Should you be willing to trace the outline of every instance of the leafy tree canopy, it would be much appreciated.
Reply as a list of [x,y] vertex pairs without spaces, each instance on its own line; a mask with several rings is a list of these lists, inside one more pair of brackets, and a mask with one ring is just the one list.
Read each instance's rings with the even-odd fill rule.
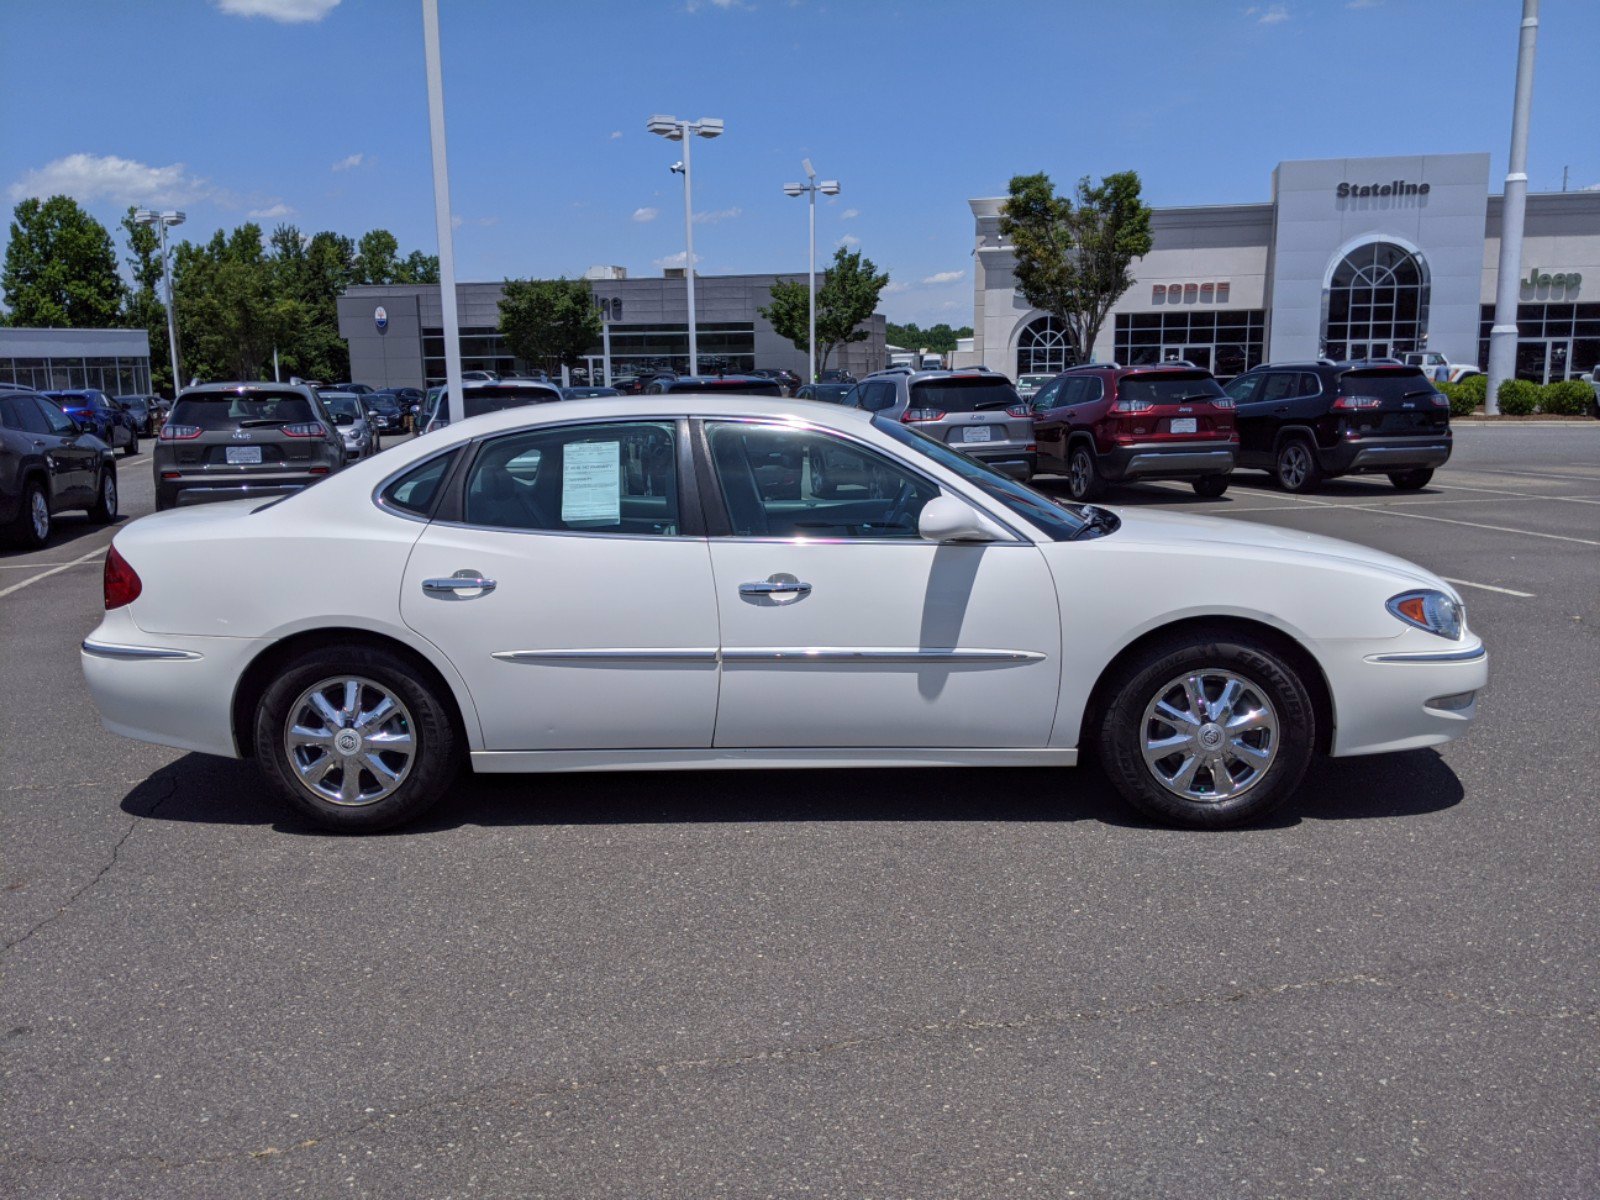
[[958,339],[973,337],[973,330],[971,325],[953,329],[946,323],[939,323],[925,330],[920,328],[916,323],[899,324],[890,322],[886,327],[886,339],[889,344],[908,350],[926,350],[937,353],[948,353],[955,350]]
[[601,321],[588,280],[506,280],[501,301],[499,327],[513,353],[519,359],[547,370],[576,365],[602,335]]
[[[817,365],[819,371],[825,368],[833,351],[840,345],[865,340],[869,330],[859,327],[871,317],[890,276],[878,273],[876,265],[859,252],[840,247],[818,288],[816,305]],[[770,288],[771,305],[758,310],[778,334],[802,350],[809,350],[809,294],[806,283],[779,281]]]
[[68,196],[54,196],[44,201],[32,198],[21,201],[14,209],[0,282],[12,326],[91,328],[120,326],[124,290],[111,237],[106,228]]

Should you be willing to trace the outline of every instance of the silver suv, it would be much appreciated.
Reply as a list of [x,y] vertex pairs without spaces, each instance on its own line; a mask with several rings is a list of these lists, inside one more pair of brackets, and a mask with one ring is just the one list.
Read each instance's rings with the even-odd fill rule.
[[1038,460],[1031,412],[1006,377],[985,369],[923,371],[893,368],[864,377],[844,398],[843,403],[899,421],[1025,482],[1033,477]]

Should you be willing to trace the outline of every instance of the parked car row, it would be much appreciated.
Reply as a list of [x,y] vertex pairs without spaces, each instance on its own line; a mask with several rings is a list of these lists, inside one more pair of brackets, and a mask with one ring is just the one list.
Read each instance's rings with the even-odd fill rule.
[[63,511],[85,510],[93,521],[112,522],[118,514],[117,464],[111,445],[98,433],[99,424],[75,419],[52,397],[17,385],[0,385],[0,531],[7,541],[32,550],[48,544],[55,516]]

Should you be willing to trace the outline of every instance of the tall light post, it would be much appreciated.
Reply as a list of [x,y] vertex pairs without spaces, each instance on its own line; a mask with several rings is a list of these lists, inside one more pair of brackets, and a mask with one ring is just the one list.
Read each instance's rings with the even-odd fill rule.
[[[687,289],[689,360],[689,375],[698,374],[698,356],[695,299],[695,277],[692,229],[693,224],[691,143],[693,137],[716,138],[724,132],[725,120],[717,118],[701,118],[693,122],[656,113],[647,121],[647,131],[684,145],[681,169],[684,179],[686,243],[685,270]],[[672,169],[676,172],[680,169],[676,164]]]
[[808,280],[809,308],[808,320],[809,382],[815,383],[817,378],[816,347],[816,295],[815,272],[816,226],[816,196],[818,192],[831,196],[839,194],[840,186],[837,180],[824,180],[819,183],[809,157],[801,161],[808,182],[804,185],[797,183],[784,184],[784,193],[794,198],[806,193],[809,198],[809,235]]
[[169,341],[169,358],[172,374],[174,400],[181,387],[172,280],[168,252],[167,229],[184,223],[186,215],[183,211],[170,210],[158,212],[154,210],[142,209],[136,212],[134,218],[136,223],[147,226],[159,225],[164,284],[166,293],[166,312]]
[[1502,382],[1515,376],[1518,331],[1517,320],[1527,185],[1526,165],[1539,0],[1524,0],[1515,84],[1510,159],[1504,187],[1495,312],[1490,334],[1485,412],[1492,415],[1499,412],[1498,391]]
[[437,236],[439,249],[441,301],[446,371],[445,411],[451,422],[458,423],[464,419],[459,320],[453,256],[453,227],[450,202],[442,85],[442,71],[437,0],[422,0],[425,58]]

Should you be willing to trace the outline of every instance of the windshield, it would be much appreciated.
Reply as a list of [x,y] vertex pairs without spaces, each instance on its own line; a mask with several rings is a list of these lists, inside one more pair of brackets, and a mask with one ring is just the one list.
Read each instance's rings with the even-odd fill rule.
[[993,376],[973,376],[944,378],[911,384],[910,408],[937,409],[944,412],[971,412],[1003,409],[1020,402],[1020,397],[1007,380]]
[[1173,404],[1191,400],[1201,400],[1224,395],[1222,388],[1210,374],[1204,371],[1182,372],[1165,371],[1158,375],[1130,375],[1122,378],[1117,385],[1119,401],[1142,401],[1157,405]]
[[354,421],[361,419],[364,415],[360,404],[353,396],[322,393],[320,397],[330,413],[336,417],[342,415],[350,416]]
[[318,421],[318,417],[305,397],[297,393],[250,392],[245,394],[218,393],[183,397],[178,400],[169,418],[174,426],[194,426],[206,430],[237,428],[246,422],[265,424],[297,424]]
[[1389,368],[1347,371],[1341,378],[1339,390],[1342,395],[1372,397],[1386,401],[1424,394],[1433,394],[1436,390],[1423,374],[1415,368]]
[[1093,510],[1069,508],[1052,500],[977,460],[952,449],[944,443],[899,422],[879,415],[873,418],[874,426],[909,448],[932,459],[960,476],[1011,512],[1047,533],[1054,541],[1074,540],[1089,528],[1090,520],[1083,514]]

